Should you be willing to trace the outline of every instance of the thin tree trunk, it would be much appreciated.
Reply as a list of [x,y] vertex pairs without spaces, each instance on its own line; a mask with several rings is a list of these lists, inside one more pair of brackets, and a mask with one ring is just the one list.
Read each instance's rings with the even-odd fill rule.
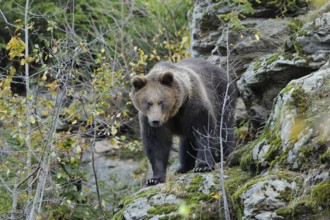
[[[27,171],[29,177],[31,173],[31,156],[32,152],[30,138],[31,132],[31,128],[30,119],[32,115],[32,104],[30,87],[29,76],[29,66],[28,62],[25,62],[25,79],[26,91],[27,109],[27,113],[26,118],[27,116],[27,122],[26,133],[27,133],[25,142],[27,146],[28,153],[27,154]],[[26,0],[25,10],[24,21],[25,43],[25,61],[26,61],[29,55],[29,49],[28,45],[29,43],[29,39],[28,20],[29,20],[28,16],[29,4],[29,0]],[[32,179],[28,179],[28,195],[32,197],[32,187],[31,182],[32,184]]]
[[223,117],[225,114],[227,101],[229,100],[229,87],[231,82],[228,80],[230,79],[229,72],[229,56],[230,52],[229,45],[229,38],[228,34],[229,30],[227,28],[226,33],[226,39],[227,55],[226,68],[227,82],[225,94],[223,98],[222,112],[222,116],[220,122],[220,153],[221,157],[220,164],[220,176],[221,190],[223,202],[225,218],[226,220],[230,220],[230,215],[226,193],[224,182],[225,182],[224,177],[224,158],[223,154],[224,152],[222,139],[223,139],[221,132],[223,128],[223,122],[224,118]]

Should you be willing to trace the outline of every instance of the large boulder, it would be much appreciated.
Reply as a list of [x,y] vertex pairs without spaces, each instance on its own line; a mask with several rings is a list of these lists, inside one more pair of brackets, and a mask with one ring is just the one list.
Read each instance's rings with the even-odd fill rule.
[[311,74],[296,80],[292,80],[278,95],[270,117],[263,131],[258,139],[250,145],[249,154],[240,159],[241,164],[247,169],[254,167],[258,167],[259,171],[269,167],[284,167],[293,170],[299,170],[309,168],[312,162],[319,164],[327,164],[330,160],[329,156],[330,146],[330,95],[330,73],[329,62],[323,68]]
[[255,130],[263,126],[270,114],[273,105],[273,101],[278,94],[291,80],[296,79],[311,73],[314,69],[314,67],[310,67],[306,59],[295,54],[294,55],[286,53],[278,53],[269,55],[259,59],[251,63],[246,71],[238,81],[237,84],[241,96],[248,110],[250,119]]
[[[135,219],[206,219],[223,219],[223,211],[220,207],[217,199],[222,196],[217,192],[220,190],[220,186],[217,172],[212,173],[198,174],[193,173],[183,174],[171,179],[168,183],[158,185],[144,188],[132,195],[122,200],[122,204],[120,205],[119,209],[113,218],[117,220],[122,219],[130,220]],[[227,171],[227,178],[231,188],[234,189],[247,180],[250,176],[247,172],[241,171],[239,168],[233,169]]]
[[260,58],[249,64],[249,66],[237,83],[241,96],[245,103],[254,129],[262,127],[268,118],[271,110],[274,99],[278,94],[291,80],[299,78],[312,72],[318,69],[329,60],[330,52],[330,13],[325,13],[319,18],[312,22],[308,23],[289,40],[285,43],[285,52],[277,53]]
[[[266,207],[267,213],[256,210],[250,210],[254,206],[250,202],[250,198],[255,197],[260,198],[264,196],[260,192],[260,186],[250,183],[248,189],[236,193],[236,200],[241,204],[243,215],[258,215],[272,217],[276,216],[289,217],[300,217],[314,213],[323,212],[328,216],[330,207],[330,180],[329,176],[330,160],[330,69],[329,62],[319,70],[296,80],[292,80],[279,94],[274,105],[269,119],[264,129],[259,138],[248,145],[236,150],[231,157],[231,165],[240,164],[242,169],[251,171],[260,174],[259,179],[263,183],[260,185],[267,185],[264,180],[264,175],[268,176],[269,174],[283,172],[290,172],[290,182],[287,178],[278,185],[285,186],[286,190],[291,191],[286,193],[294,194],[296,198],[286,198],[285,205],[281,206],[282,201],[278,201],[271,196],[265,196],[270,200],[268,204],[272,204],[276,201],[276,205],[272,205],[271,212]],[[272,176],[272,181],[271,185],[276,182],[278,178]],[[273,195],[276,192],[269,192]],[[293,190],[295,193],[289,193]],[[298,187],[296,190],[293,186]]]

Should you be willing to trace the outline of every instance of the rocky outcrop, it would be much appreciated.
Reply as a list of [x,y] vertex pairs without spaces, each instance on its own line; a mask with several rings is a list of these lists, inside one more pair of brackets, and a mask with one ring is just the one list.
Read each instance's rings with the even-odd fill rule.
[[[272,3],[252,2],[254,10],[253,13],[237,4],[228,5],[226,1],[197,0],[195,3],[192,15],[191,30],[191,48],[193,57],[202,57],[207,58],[213,62],[225,65],[228,58],[234,75],[239,76],[245,71],[249,63],[256,58],[270,54],[279,49],[292,33],[292,31],[285,19],[281,20],[275,18],[285,14],[286,17],[296,16],[306,12],[306,5],[305,1],[298,1],[294,4],[290,6],[286,6],[286,12],[279,10],[275,5],[275,1]],[[222,17],[227,15],[232,12],[237,12],[245,14],[246,18],[240,23],[240,27],[232,27],[227,33],[228,22]],[[242,25],[246,28],[241,29]]]
[[256,60],[250,64],[248,68],[237,83],[241,95],[248,109],[250,118],[254,129],[262,127],[269,116],[274,99],[278,94],[291,80],[299,78],[312,72],[318,69],[329,59],[330,53],[330,13],[326,13],[313,22],[307,24],[290,40],[286,44],[286,51],[280,53],[276,53]]
[[[295,183],[285,190],[294,191],[294,196],[299,199],[286,199],[286,205],[273,207],[269,213],[270,208],[264,207],[258,209],[258,213],[265,214],[266,209],[269,216],[273,216],[278,215],[284,217],[292,216],[301,217],[308,214],[315,213],[321,210],[325,211],[330,209],[330,184],[329,172],[330,152],[330,131],[329,127],[330,123],[330,68],[328,62],[323,68],[311,74],[296,80],[291,81],[279,94],[274,105],[272,113],[261,136],[249,145],[237,150],[232,156],[232,164],[239,163],[243,169],[253,171],[259,173],[265,172],[267,173],[290,172],[290,177]],[[253,193],[246,197],[247,191],[242,192],[238,192],[237,201],[241,202],[243,210],[247,209],[251,212],[248,201],[251,196],[261,196],[257,186]],[[286,184],[292,184],[292,182],[286,182]],[[247,212],[248,211],[244,211],[244,216]],[[260,178],[264,178],[262,174]],[[293,185],[298,188],[291,187]]]

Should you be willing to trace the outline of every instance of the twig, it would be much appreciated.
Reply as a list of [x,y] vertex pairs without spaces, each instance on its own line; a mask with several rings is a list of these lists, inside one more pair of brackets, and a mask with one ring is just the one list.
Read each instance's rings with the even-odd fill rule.
[[40,162],[38,166],[28,177],[27,177],[23,180],[17,185],[17,188],[21,188],[19,187],[26,181],[32,177],[35,173],[39,171],[40,167]]
[[[106,219],[105,215],[102,205],[102,203],[99,189],[97,173],[95,166],[95,143],[97,134],[96,127],[97,124],[96,123],[95,117],[96,113],[95,114],[96,108],[96,99],[94,99],[94,104],[93,121],[94,127],[93,134],[92,149],[92,166],[95,182],[95,184],[97,195],[99,206],[104,219]],[[94,88],[93,86],[93,91],[95,95],[95,93]]]
[[1,182],[3,186],[6,190],[9,195],[11,195],[13,192],[8,186],[6,182],[3,180],[1,176],[0,177],[0,182]]
[[0,14],[3,18],[6,24],[7,24],[11,26],[16,28],[17,26],[13,24],[9,23],[2,11],[0,8]]
[[16,176],[15,181],[13,192],[12,208],[11,211],[11,220],[14,220],[15,219],[15,215],[17,206],[17,200],[18,196],[17,189],[17,178]]

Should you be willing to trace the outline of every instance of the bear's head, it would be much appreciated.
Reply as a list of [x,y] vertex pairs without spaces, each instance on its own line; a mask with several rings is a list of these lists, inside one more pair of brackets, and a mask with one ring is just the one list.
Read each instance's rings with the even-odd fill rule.
[[133,88],[130,95],[132,101],[134,105],[144,116],[148,118],[149,126],[155,127],[159,127],[166,123],[172,117],[177,113],[181,105],[182,101],[182,90],[178,82],[172,72],[167,71],[157,74],[152,74],[145,76],[135,76],[131,81]]

